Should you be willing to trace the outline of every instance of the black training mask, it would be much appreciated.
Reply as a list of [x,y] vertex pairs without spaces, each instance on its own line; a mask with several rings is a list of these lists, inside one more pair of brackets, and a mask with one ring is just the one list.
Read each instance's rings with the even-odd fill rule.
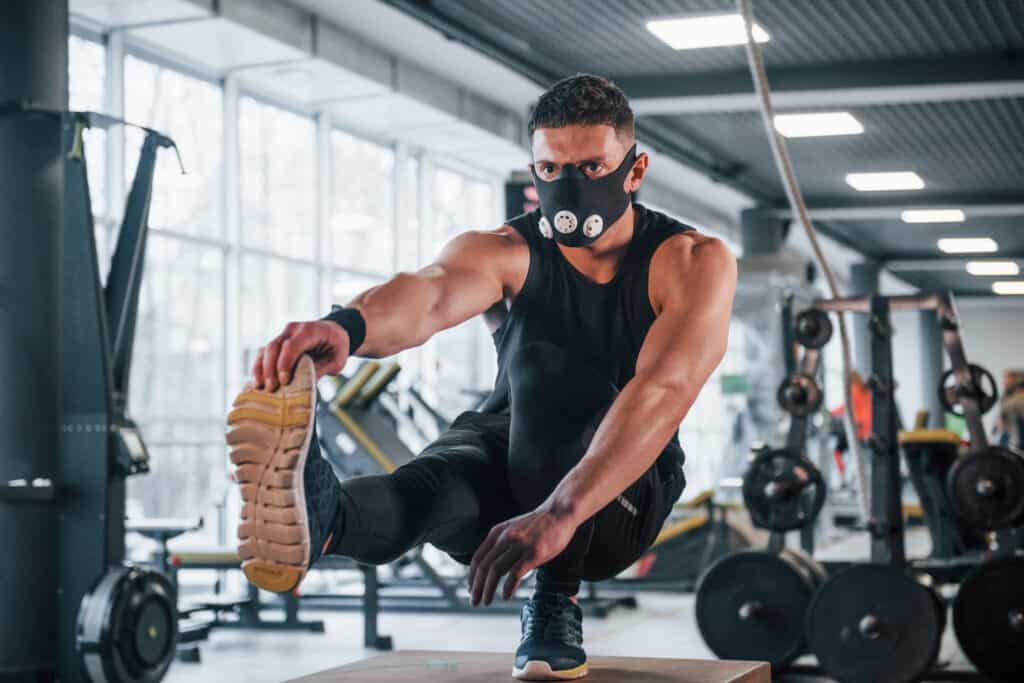
[[630,194],[623,190],[623,184],[636,159],[636,145],[633,145],[616,171],[595,179],[589,179],[576,165],[566,164],[557,179],[544,181],[538,177],[535,169],[531,169],[538,194],[542,215],[539,221],[539,228],[542,235],[569,247],[577,247],[591,244],[603,234],[606,227],[610,226],[622,216],[630,203]]

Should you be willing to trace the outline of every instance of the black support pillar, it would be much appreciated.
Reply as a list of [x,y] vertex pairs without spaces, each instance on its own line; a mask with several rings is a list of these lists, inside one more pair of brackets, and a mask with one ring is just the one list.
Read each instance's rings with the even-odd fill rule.
[[924,394],[924,401],[923,408],[929,412],[929,425],[938,428],[944,427],[945,421],[944,409],[939,399],[938,392],[938,385],[943,372],[944,352],[942,344],[942,334],[939,324],[936,310],[924,310],[919,312],[921,375],[922,390]]
[[[848,318],[852,324],[854,367],[865,379],[871,375],[871,339],[868,326],[868,316],[860,315],[855,315]],[[871,262],[853,263],[850,272],[850,283],[848,296],[872,296],[878,293],[880,268],[877,264]]]
[[[55,657],[56,596],[56,513],[52,501],[26,499],[11,481],[53,477],[60,440],[59,276],[63,178],[60,154],[61,124],[59,117],[19,114],[0,115],[0,382],[0,543],[0,678],[44,679],[53,669]],[[67,0],[12,0],[0,3],[0,107],[9,102],[27,100],[42,107],[60,110],[68,106],[67,60],[68,28]]]

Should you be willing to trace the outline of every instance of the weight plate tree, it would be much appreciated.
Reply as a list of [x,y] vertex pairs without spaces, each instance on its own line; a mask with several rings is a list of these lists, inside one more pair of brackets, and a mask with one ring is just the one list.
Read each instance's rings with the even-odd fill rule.
[[777,449],[763,452],[754,459],[743,479],[743,499],[752,521],[758,527],[778,532],[783,532],[805,527],[813,522],[819,513],[825,501],[826,487],[819,470],[806,458],[788,449]]
[[994,530],[1011,528],[1024,522],[1024,457],[1019,452],[995,446],[989,446],[983,450],[957,460],[949,471],[947,483],[951,506],[955,515],[966,523],[979,530]]
[[696,615],[698,627],[706,644],[721,659],[769,661],[773,671],[783,670],[805,651],[804,624],[806,610],[824,573],[809,566],[814,561],[789,550],[783,550],[780,554],[764,551],[743,551],[731,554],[717,561],[701,576],[696,593]]
[[161,680],[173,660],[177,635],[175,591],[169,579],[162,573],[143,568],[123,566],[110,568],[95,588],[83,598],[77,622],[77,644],[90,678],[94,683],[150,683]]
[[1005,557],[993,560],[974,569],[961,584],[953,606],[953,623],[957,638],[966,656],[984,676],[999,683],[1020,682],[1024,668],[1024,557]]
[[821,666],[841,683],[907,683],[918,680],[929,672],[937,657],[945,624],[945,609],[941,600],[932,590],[894,566],[863,564],[848,568],[831,577],[815,595],[807,614],[806,631],[810,650],[816,655]]

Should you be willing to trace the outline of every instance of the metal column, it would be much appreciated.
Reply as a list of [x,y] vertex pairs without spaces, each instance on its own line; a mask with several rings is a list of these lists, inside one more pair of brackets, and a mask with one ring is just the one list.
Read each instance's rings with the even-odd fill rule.
[[[871,337],[868,327],[868,316],[851,316],[854,360],[854,368],[865,378],[869,376],[872,362],[870,350],[871,346]],[[879,276],[880,270],[877,264],[869,262],[852,264],[850,272],[850,283],[848,296],[852,297],[871,296],[877,293],[879,284]]]
[[[0,117],[0,296],[0,375],[5,383],[0,400],[0,542],[9,551],[0,554],[0,576],[4,577],[0,598],[0,674],[42,679],[54,667],[56,616],[56,512],[51,500],[34,500],[6,484],[13,480],[52,479],[60,443],[59,411],[60,401],[60,232],[62,223],[63,169],[60,156],[61,128],[60,118],[19,113]],[[0,2],[0,104],[28,100],[40,106],[62,111],[67,105],[68,10],[66,1],[28,2]]]
[[943,365],[944,355],[942,343],[942,333],[940,328],[937,314],[935,310],[920,310],[919,315],[921,375],[922,389],[924,393],[924,401],[923,408],[929,412],[929,425],[940,428],[944,427],[944,409],[939,399],[937,387],[943,372]]

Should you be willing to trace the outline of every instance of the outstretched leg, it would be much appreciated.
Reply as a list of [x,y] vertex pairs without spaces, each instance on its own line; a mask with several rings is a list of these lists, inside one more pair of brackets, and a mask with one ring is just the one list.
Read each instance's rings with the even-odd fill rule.
[[[340,482],[340,506],[334,537],[326,552],[350,557],[362,562],[378,564],[393,560],[422,543],[430,543],[466,564],[493,525],[517,514],[516,504],[505,475],[505,463],[507,418],[500,416],[477,416],[474,420],[457,419],[450,428],[414,459],[389,474],[358,477]],[[492,428],[487,426],[488,421],[496,422]]]
[[239,551],[244,571],[252,584],[278,593],[292,590],[324,552],[347,556],[360,562],[378,564],[390,561],[425,541],[466,562],[494,524],[515,514],[515,505],[505,473],[507,417],[485,418],[504,422],[505,429],[493,434],[478,424],[456,424],[419,456],[389,475],[359,477],[339,482],[327,460],[322,457],[315,431],[315,375],[311,360],[303,356],[291,382],[270,393],[248,388],[240,394],[228,419],[230,427],[227,438],[244,502],[238,531]]

